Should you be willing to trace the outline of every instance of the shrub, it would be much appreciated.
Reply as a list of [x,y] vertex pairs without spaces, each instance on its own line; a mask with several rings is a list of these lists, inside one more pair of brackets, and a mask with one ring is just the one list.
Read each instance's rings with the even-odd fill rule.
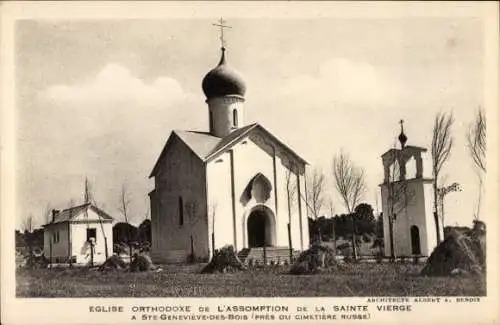
[[133,272],[144,271],[155,270],[156,268],[152,262],[151,258],[147,254],[143,253],[140,254],[136,253],[133,256],[130,266],[130,271]]
[[335,256],[335,250],[329,246],[322,244],[317,244],[312,246],[309,250],[302,252],[295,263],[291,267],[290,273],[295,274],[305,274],[316,273],[322,271],[332,270],[337,268],[337,264]]
[[221,249],[215,251],[214,255],[209,263],[202,269],[201,273],[210,273],[223,272],[221,273],[229,272],[233,272],[247,269],[244,265],[239,259],[232,245],[222,247]]
[[126,267],[126,263],[117,255],[113,255],[107,259],[100,267],[99,270],[103,271],[112,270],[118,270],[125,269]]
[[482,274],[485,270],[485,256],[486,252],[485,241],[485,234],[478,233],[473,231],[466,234],[461,234],[457,232],[451,234],[442,242],[437,246],[427,261],[421,273],[422,275],[433,276],[444,276],[470,274]]

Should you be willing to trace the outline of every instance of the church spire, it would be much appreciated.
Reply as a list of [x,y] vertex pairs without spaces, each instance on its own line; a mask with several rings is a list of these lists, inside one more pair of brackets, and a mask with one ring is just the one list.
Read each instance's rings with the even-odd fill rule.
[[403,128],[404,121],[402,118],[399,122],[401,127],[401,132],[398,138],[401,144],[401,149],[403,149],[404,148],[406,143],[408,139],[405,133],[404,132],[404,126]]

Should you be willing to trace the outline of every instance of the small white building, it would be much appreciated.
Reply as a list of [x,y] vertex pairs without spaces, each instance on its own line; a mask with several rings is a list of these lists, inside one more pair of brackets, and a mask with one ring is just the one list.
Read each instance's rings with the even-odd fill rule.
[[191,258],[207,260],[212,256],[213,251],[226,245],[232,245],[244,259],[254,255],[259,256],[265,246],[269,254],[288,256],[288,248],[299,251],[309,248],[309,235],[306,208],[306,187],[305,172],[307,163],[302,157],[258,123],[244,125],[245,84],[241,76],[226,65],[225,50],[223,47],[220,63],[204,77],[202,85],[205,94],[209,117],[209,132],[175,130],[171,134],[149,177],[154,177],[155,187],[150,193],[152,221],[152,245],[151,252],[153,260],[158,263],[183,262]]
[[443,238],[443,225],[439,222],[437,228],[434,220],[433,207],[433,178],[424,175],[424,166],[429,165],[429,161],[424,155],[428,150],[421,147],[405,145],[407,140],[402,127],[399,139],[401,143],[401,149],[392,148],[382,155],[384,170],[384,182],[380,185],[382,201],[384,234],[384,246],[385,256],[391,256],[393,249],[395,257],[424,256],[429,256],[437,245],[437,230],[440,234],[440,238]]
[[52,210],[52,221],[44,226],[44,254],[47,259],[52,258],[52,263],[69,263],[71,257],[71,262],[77,264],[86,264],[90,263],[92,257],[94,263],[101,263],[105,261],[107,248],[108,256],[112,256],[113,246],[113,241],[112,226],[113,218],[105,212],[91,204],[87,203],[79,206],[69,208],[61,211]]

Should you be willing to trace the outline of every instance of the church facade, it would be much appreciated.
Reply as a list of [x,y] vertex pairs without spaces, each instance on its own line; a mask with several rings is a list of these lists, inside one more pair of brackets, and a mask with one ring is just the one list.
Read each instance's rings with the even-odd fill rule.
[[219,64],[204,77],[202,85],[208,107],[209,119],[209,132],[178,130],[172,131],[150,175],[154,180],[155,188],[150,193],[152,232],[151,257],[157,263],[185,262],[191,259],[209,260],[215,249],[231,244],[237,252],[262,247],[302,250],[309,248],[309,236],[306,206],[306,186],[305,173],[307,162],[259,123],[244,125],[244,107],[246,87],[241,75],[227,66],[225,50],[223,46]]

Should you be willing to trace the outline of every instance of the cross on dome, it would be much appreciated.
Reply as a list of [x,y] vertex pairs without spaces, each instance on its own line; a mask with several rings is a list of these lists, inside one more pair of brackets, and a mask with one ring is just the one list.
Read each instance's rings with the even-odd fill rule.
[[217,98],[227,96],[229,95],[234,96],[244,97],[246,89],[246,86],[241,75],[226,64],[226,60],[224,32],[224,28],[231,28],[223,18],[220,18],[219,23],[213,23],[212,25],[220,28],[221,54],[220,60],[217,66],[206,74],[202,82],[202,87],[207,99]]
[[220,28],[220,36],[221,48],[223,52],[225,49],[225,45],[226,45],[224,37],[224,28],[232,28],[231,26],[227,25],[225,25],[226,21],[221,17],[218,24],[214,23],[212,25]]

